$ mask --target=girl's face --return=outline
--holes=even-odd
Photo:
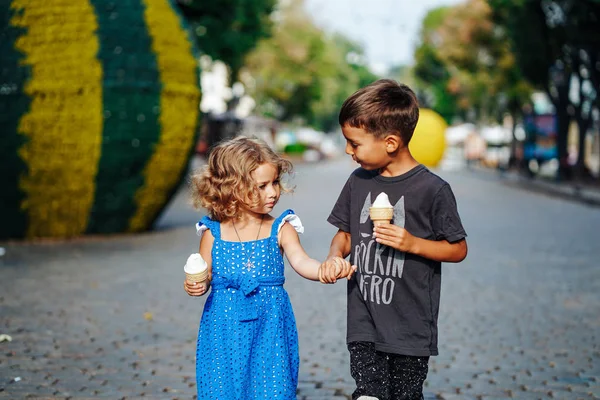
[[[260,200],[259,205],[250,209],[250,211],[260,214],[266,214],[272,211],[280,196],[280,186],[279,175],[276,167],[271,164],[266,163],[259,166],[251,175],[254,180],[257,184],[259,190]]]

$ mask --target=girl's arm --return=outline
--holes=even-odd
[[[300,243],[299,237],[293,226],[288,223],[285,223],[279,232],[280,238],[279,243],[285,255],[293,269],[300,275],[307,279],[317,281],[319,280],[319,270],[321,263],[318,261],[309,257]]]
[[[200,254],[207,264],[208,268],[208,279],[212,281],[212,249],[214,241],[214,237],[211,231],[207,229],[204,233],[201,238],[199,248],[199,252]]]
[[[212,257],[211,252],[214,241],[214,237],[210,231],[211,230],[206,230],[202,235],[200,242],[199,249],[199,253],[207,264],[208,268],[208,280],[210,281],[212,278]],[[191,296],[200,296],[206,293],[208,289],[208,285],[197,285],[196,283],[187,281],[187,278],[184,282],[184,290]]]

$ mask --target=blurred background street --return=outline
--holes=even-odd
[[[334,229],[325,221],[353,165],[346,154],[337,115],[345,98],[382,77],[405,83],[417,93],[421,114],[409,149],[417,160],[451,182],[468,235],[469,255],[461,265],[444,265],[440,322],[440,355],[431,359],[426,388],[426,399],[600,399],[600,247],[597,233],[600,222],[600,8],[599,0],[423,0],[415,3],[392,0],[110,0],[50,1],[0,0],[0,399],[189,399],[195,396],[195,342],[204,300],[187,297],[182,288],[183,264],[199,244],[193,227],[203,214],[190,208],[186,187],[191,169],[202,165],[216,142],[240,135],[257,136],[296,164],[296,193],[284,196],[276,211],[294,208],[306,226],[303,244],[316,259],[325,257]],[[299,323],[301,361],[298,399],[349,399],[353,388],[345,342],[345,284],[321,285],[298,278],[290,269],[286,284]]]
[[[440,323],[440,356],[432,358],[426,389],[427,399],[600,399],[600,349],[597,336],[600,329],[600,270],[596,266],[600,255],[596,232],[600,222],[600,209],[577,202],[509,186],[489,176],[467,171],[441,171],[437,171],[452,184],[469,238],[469,257],[461,264],[444,266]],[[112,398],[187,399],[195,397],[195,341],[204,299],[189,298],[182,289],[184,259],[198,247],[193,223],[202,215],[190,209],[183,190],[159,221],[157,231],[135,236],[91,237],[64,242],[10,243],[0,261],[2,276],[0,283],[1,333],[9,333],[13,341],[0,343],[0,399],[83,399]],[[345,284],[323,285],[300,278],[288,266],[286,287],[290,295],[299,326],[301,365],[298,399],[348,399],[353,389],[345,343]],[[294,180],[296,193],[282,197],[277,212],[293,207],[307,227],[301,241],[313,257],[324,258],[334,229],[325,221],[338,193],[354,166],[346,157],[317,164],[298,164]]]

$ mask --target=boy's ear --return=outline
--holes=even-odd
[[[402,141],[399,136],[393,135],[389,135],[385,137],[386,152],[387,151],[388,153],[392,153],[399,149],[402,145]]]

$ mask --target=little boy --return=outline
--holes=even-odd
[[[358,267],[355,276],[347,282],[347,342],[350,355],[351,374],[358,385],[352,398],[385,400],[423,399],[423,384],[427,376],[429,356],[438,355],[437,327],[441,280],[441,262],[461,262],[467,255],[466,234],[457,211],[456,200],[449,185],[414,159],[408,147],[419,117],[419,107],[415,94],[409,87],[391,80],[380,80],[357,91],[344,102],[338,118],[346,141],[346,151],[360,166],[349,177],[328,219],[338,230],[331,243],[328,259],[324,264],[322,273],[327,281],[334,282],[339,268],[334,257],[350,257],[350,262]],[[382,192],[386,193],[393,208],[393,222],[373,227],[368,210],[375,199]]]

